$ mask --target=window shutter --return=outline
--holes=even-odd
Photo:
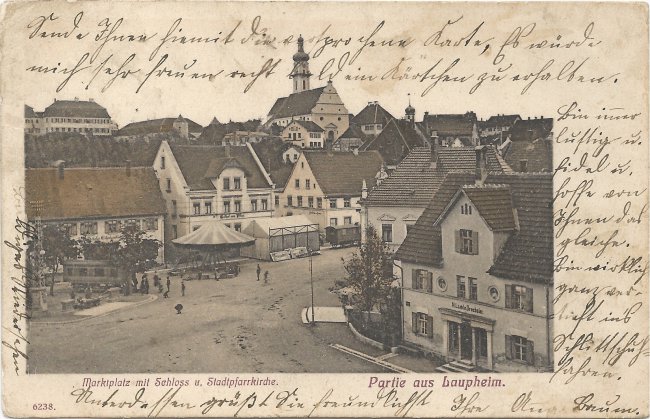
[[[431,272],[427,272],[427,292],[432,293],[433,289],[433,273]]]
[[[458,253],[462,252],[461,251],[461,243],[460,230],[455,230],[455,251]]]
[[[512,359],[513,357],[512,338],[513,337],[509,335],[505,335],[505,351],[506,359]]]
[[[534,342],[530,340],[527,341],[526,354],[526,362],[530,365],[534,365],[534,358],[535,360],[534,353]]]
[[[532,313],[533,311],[533,289],[527,287],[526,289],[525,302],[526,306],[525,307],[526,311]]]
[[[414,312],[412,314],[412,332],[416,335],[418,331],[417,327],[418,313]]]
[[[411,285],[412,289],[417,289],[417,280],[418,270],[416,269],[412,269],[412,283]]]
[[[512,308],[512,290],[511,285],[506,285],[505,288],[505,307],[508,308]]]
[[[433,317],[431,316],[427,316],[427,334],[428,338],[432,339],[433,337]]]
[[[479,243],[478,232],[474,231],[472,231],[473,247],[472,251],[473,250],[472,254],[477,255],[478,255],[479,251]]]

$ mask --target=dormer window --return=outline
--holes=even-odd
[[[478,232],[470,230],[460,229],[462,230],[456,230],[455,234],[456,238],[455,248],[457,253],[472,255],[478,255]]]
[[[472,206],[466,203],[466,204],[461,205],[461,214],[466,215],[471,215],[472,213]]]

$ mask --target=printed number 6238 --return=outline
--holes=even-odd
[[[53,403],[34,403],[32,407],[33,410],[55,410]]]

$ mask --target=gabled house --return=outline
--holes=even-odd
[[[39,221],[45,224],[52,224],[64,227],[72,239],[79,239],[84,237],[92,241],[114,242],[119,240],[122,227],[126,225],[135,225],[145,233],[145,238],[157,240],[164,244],[165,240],[164,228],[165,202],[160,192],[155,174],[151,167],[134,167],[66,168],[64,163],[60,162],[57,168],[26,169],[25,174],[25,207],[28,220],[33,223]],[[162,247],[159,252],[158,262],[164,261]]]
[[[531,372],[552,370],[553,258],[553,190],[551,174],[487,174],[485,156],[478,150],[479,155],[476,174],[449,172],[397,252],[396,257],[401,265],[403,294],[403,339],[408,344],[445,357],[457,363],[440,369],[449,372],[459,363],[469,370],[480,368],[505,372]]]
[[[297,147],[302,148],[320,149],[324,148],[324,139],[323,135],[324,131],[319,125],[311,121],[298,120],[294,120],[283,129],[282,136],[283,140]]]
[[[430,145],[426,137],[412,121],[408,120],[391,119],[378,136],[371,138],[360,147],[360,151],[378,151],[381,155],[385,162],[389,171],[393,169],[415,148]]]
[[[167,210],[168,240],[183,236],[197,229],[204,223],[214,220],[220,220],[227,226],[239,231],[253,219],[272,216],[274,198],[273,183],[249,143],[245,147],[215,146],[185,146],[171,145],[163,140],[154,161],[154,169],[159,182],[159,188],[166,202]]]
[[[373,102],[368,102],[368,105],[361,110],[357,115],[352,118],[350,124],[354,124],[359,127],[364,135],[375,136],[381,133],[391,119],[396,119],[376,101]]]
[[[283,215],[306,215],[324,231],[324,227],[359,223],[360,202],[364,184],[368,189],[375,186],[377,173],[382,169],[383,161],[380,154],[375,151],[350,153],[346,152],[303,151],[293,168],[280,199],[284,211]]]
[[[359,149],[365,142],[373,138],[373,135],[366,135],[362,130],[360,126],[352,122],[351,122],[347,130],[337,139],[332,143],[332,151],[351,151],[355,149]]]
[[[481,138],[498,135],[509,131],[515,123],[521,119],[520,115],[510,115],[501,114],[492,116],[485,121],[478,121],[479,134]]]
[[[475,169],[475,149],[471,147],[436,147],[432,148],[426,147],[415,147],[409,154],[385,180],[378,185],[362,200],[361,223],[363,227],[362,235],[368,225],[373,225],[381,235],[385,243],[393,250],[397,250],[410,230],[427,206],[447,174],[452,171],[473,173]],[[489,173],[505,173],[512,172],[492,146],[486,149],[487,165]]]
[[[444,147],[448,147],[475,146],[479,145],[479,135],[476,114],[473,112],[468,112],[464,114],[431,114],[425,113],[423,120],[418,125],[427,138],[436,141]]]

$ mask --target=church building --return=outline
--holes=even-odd
[[[286,97],[278,98],[268,114],[266,125],[270,126],[275,124],[285,129],[292,121],[311,121],[318,125],[323,131],[323,137],[327,148],[349,128],[349,113],[330,79],[325,86],[314,89],[310,89],[309,55],[304,51],[304,38],[298,37],[298,52],[293,55],[294,66],[290,76],[293,83],[293,93]]]

